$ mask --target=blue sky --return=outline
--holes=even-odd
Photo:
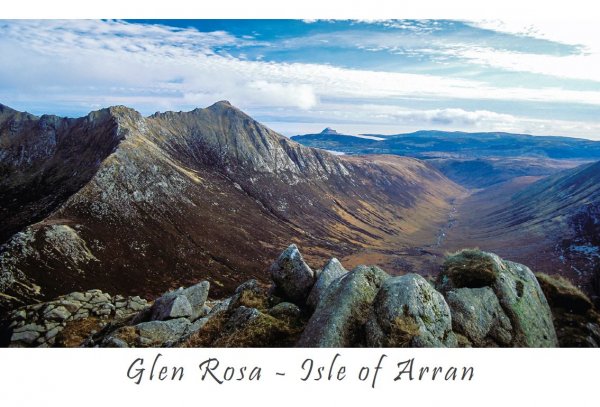
[[[7,20],[0,23],[0,103],[36,114],[50,113],[77,117],[96,109],[117,104],[130,106],[145,114],[168,110],[189,110],[226,99],[275,130],[287,135],[316,132],[327,126],[346,133],[396,133],[425,129],[519,132],[548,135],[562,135],[600,139],[600,33],[594,25],[563,22],[548,23],[496,21],[406,20],[383,21],[221,20],[135,20],[131,21],[71,20]]]

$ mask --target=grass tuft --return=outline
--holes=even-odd
[[[494,282],[498,273],[497,267],[492,257],[488,254],[477,249],[465,249],[450,255],[446,259],[442,268],[442,276],[447,276],[451,281],[454,287],[459,288],[467,287],[468,288],[478,288],[487,286],[491,286]]]

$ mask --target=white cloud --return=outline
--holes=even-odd
[[[354,105],[350,113],[345,105],[333,105],[322,108],[317,115],[296,116],[296,122],[289,122],[277,119],[277,114],[271,116],[267,122],[273,129],[289,136],[298,134],[317,133],[326,127],[332,127],[344,134],[370,133],[375,134],[393,134],[431,129],[454,131],[506,132],[541,135],[566,135],[589,138],[600,140],[600,123],[584,123],[577,121],[550,119],[537,119],[514,115],[502,114],[485,110],[468,110],[455,108],[443,109],[401,109],[392,105],[364,105]],[[290,111],[283,111],[279,113],[283,119]]]
[[[226,32],[201,33],[197,30],[109,21],[74,21],[62,22],[46,21],[7,21],[0,24],[0,101],[42,101],[48,105],[81,106],[91,109],[116,104],[125,104],[147,113],[159,110],[180,110],[207,105],[224,98],[244,109],[275,114],[280,110],[316,120],[344,120],[352,122],[376,123],[387,115],[389,124],[405,125],[410,122],[423,125],[476,127],[497,125],[518,127],[515,120],[525,124],[524,118],[516,118],[484,110],[440,109],[406,112],[396,106],[388,107],[391,100],[421,99],[430,101],[457,100],[552,102],[600,105],[600,92],[556,88],[498,87],[479,81],[431,75],[349,69],[322,64],[282,63],[242,60],[219,51],[220,47],[248,46],[257,43],[251,38],[237,38]],[[488,60],[464,51],[465,58]],[[358,105],[356,99],[373,101],[370,105]]]
[[[576,46],[578,51],[572,54],[561,56],[527,53],[518,53],[484,47],[459,47],[448,51],[456,56],[460,56],[474,63],[515,71],[528,72],[566,78],[588,80],[600,82],[600,26],[597,21],[564,19],[560,20],[523,21],[524,20],[489,20],[471,23],[473,26],[494,31],[520,36],[547,40],[566,45]]]

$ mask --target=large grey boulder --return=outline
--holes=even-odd
[[[360,266],[333,281],[326,290],[322,299],[307,324],[297,344],[301,347],[349,347],[364,345],[364,325],[368,317],[371,305],[380,288],[389,275],[379,268],[374,266]]]
[[[156,299],[151,309],[151,320],[160,321],[171,319],[184,317],[188,318],[192,321],[207,314],[208,310],[204,308],[204,304],[207,299],[210,285],[208,281],[203,281],[187,288],[181,288],[175,291],[169,292]]]
[[[472,346],[481,347],[510,346],[512,339],[512,326],[508,317],[502,308],[492,288],[488,287],[480,288],[461,288],[449,291],[446,295],[446,300],[451,310],[453,330],[467,338]]]
[[[318,304],[323,297],[326,289],[334,280],[340,277],[348,272],[336,258],[332,258],[324,267],[320,274],[319,274],[315,283],[311,290],[306,302],[309,307],[313,310],[317,308]]]
[[[450,310],[442,295],[433,288],[422,276],[411,274],[390,278],[384,282],[375,299],[366,327],[368,345],[374,347],[453,347],[457,345],[456,338],[452,330],[452,326]]]
[[[303,305],[311,289],[315,282],[315,274],[311,268],[305,263],[296,245],[292,244],[286,250],[282,252],[278,259],[274,262],[270,268],[271,277],[275,285],[277,292],[286,299],[299,305]]]
[[[518,347],[558,347],[558,342],[550,308],[537,280],[529,268],[521,264],[503,260],[495,254],[469,249],[457,253],[448,257],[443,266],[438,281],[438,289],[447,295],[452,291],[462,288],[473,289],[488,287],[492,290],[503,312],[510,322],[510,331],[511,339],[507,346]],[[481,339],[480,333],[486,331],[489,320],[483,317],[472,339],[476,342]],[[464,299],[458,300],[454,291],[453,310],[464,310],[464,306],[459,303],[465,302],[467,295],[464,290],[458,294]],[[491,324],[507,329],[509,325],[501,321],[502,315],[496,312],[498,320]],[[507,344],[503,341],[509,337],[503,333],[495,332],[499,335],[490,335],[489,338],[500,335],[505,339],[499,339],[497,344],[502,346]],[[468,317],[469,324],[478,323],[476,318]],[[467,297],[476,298],[480,293],[473,293]],[[494,313],[493,309],[489,308],[487,312]],[[466,313],[462,311],[462,316],[466,317]]]

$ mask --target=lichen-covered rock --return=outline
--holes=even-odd
[[[401,276],[389,278],[383,284],[376,297],[366,327],[367,346],[379,347],[456,347],[457,342],[452,329],[450,310],[443,296],[432,287],[423,277],[413,273]]]
[[[176,291],[167,293],[155,300],[151,310],[151,320],[156,321],[164,321],[170,319],[185,317],[191,317],[193,312],[192,307],[187,298]]]
[[[490,287],[511,324],[511,338],[510,346],[519,347],[558,347],[558,342],[549,305],[532,271],[524,265],[503,260],[495,254],[469,249],[457,253],[448,257],[443,266],[438,281],[438,289],[445,294],[454,289],[465,288],[469,289],[486,287]]]
[[[210,283],[207,281],[201,281],[201,282],[192,286],[186,288],[181,291],[181,294],[187,298],[192,308],[192,312],[191,319],[195,320],[207,314],[207,311],[204,305],[208,297],[210,287]]]
[[[510,346],[512,339],[512,327],[509,319],[500,305],[496,296],[490,286],[480,288],[461,288],[449,291],[446,295],[446,300],[451,310],[453,331],[460,334],[468,340],[469,345],[479,347]]]
[[[261,310],[267,309],[269,305],[269,301],[267,289],[258,284],[257,280],[253,279],[245,282],[236,288],[234,295],[230,298],[228,308],[230,310],[234,310],[240,306],[244,306],[250,308],[255,308]]]
[[[268,310],[268,314],[276,318],[281,319],[299,318],[302,313],[301,309],[296,305],[292,303],[286,302],[281,302]]]
[[[305,263],[296,245],[292,244],[286,250],[282,252],[278,259],[274,262],[270,268],[270,274],[278,292],[286,299],[299,305],[303,305],[311,289],[315,282],[315,274],[311,268]]]
[[[364,326],[372,304],[378,291],[389,275],[379,268],[374,266],[358,266],[357,268],[333,281],[326,290],[324,295],[317,308],[308,322],[297,344],[301,347],[343,347],[358,346],[364,344]]]
[[[147,301],[138,297],[113,297],[99,290],[95,289],[84,292],[74,292],[44,303],[36,304],[20,308],[8,315],[12,332],[9,346],[13,347],[50,346],[56,346],[59,337],[71,346],[78,346],[77,338],[62,338],[64,330],[69,331],[69,327],[75,323],[84,322],[88,320],[97,320],[104,321],[114,319],[125,319],[135,314],[138,310],[148,306]],[[80,338],[82,342],[86,338]]]
[[[137,325],[135,328],[139,336],[138,343],[142,346],[165,346],[170,342],[174,342],[187,333],[191,325],[190,321],[185,318],[178,318],[165,321],[155,321],[145,322]]]
[[[193,320],[206,315],[206,311],[203,307],[208,295],[210,285],[207,281],[203,281],[195,285],[187,288],[183,288],[167,293],[155,300],[151,312],[151,320],[157,320],[159,321],[176,318],[186,317]]]
[[[307,300],[307,304],[312,310],[316,309],[325,292],[326,288],[331,284],[331,282],[340,277],[348,272],[336,258],[332,258],[324,267],[319,274],[313,287],[312,288]]]
[[[222,312],[227,311],[231,302],[231,297],[221,300],[213,301],[211,305],[212,305],[211,309],[208,315],[206,316],[211,317],[218,313]]]

